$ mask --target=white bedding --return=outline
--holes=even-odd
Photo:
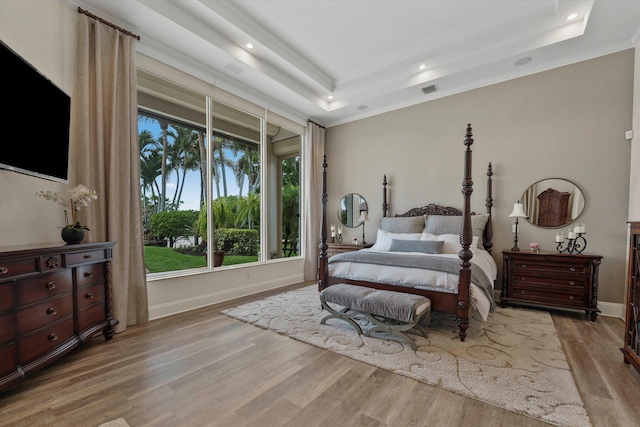
[[[442,292],[457,293],[458,287],[458,275],[437,271],[414,268],[399,267],[349,262],[330,262],[329,267],[329,275],[333,277],[367,281],[390,284],[401,284],[412,287],[437,290]],[[494,259],[486,250],[474,248],[471,261],[483,270],[492,283],[497,279],[497,266]],[[491,303],[482,288],[471,282],[470,291],[471,307],[479,313],[486,322],[490,310]],[[395,254],[434,256],[433,254],[427,254],[416,252],[408,252],[404,253],[394,252]],[[438,254],[442,257],[459,258],[457,254]],[[374,248],[362,249],[362,251],[384,252]],[[490,292],[493,296],[493,288]]]

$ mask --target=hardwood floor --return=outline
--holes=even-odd
[[[259,426],[263,427],[278,426],[505,426],[532,427],[548,424],[433,387],[239,321],[220,314],[221,309],[266,296],[261,295],[152,321],[147,325],[131,327],[108,343],[98,336],[12,389],[0,394],[0,426],[73,426],[80,427],[93,426],[122,417],[133,427],[144,426]],[[624,363],[620,350],[624,325],[622,319],[599,316],[595,324],[587,322],[583,313],[552,312],[552,317],[594,427],[607,426],[640,426],[640,374]]]

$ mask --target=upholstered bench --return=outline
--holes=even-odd
[[[422,296],[392,291],[374,289],[348,284],[337,284],[328,287],[321,291],[320,298],[322,307],[330,313],[321,320],[321,324],[332,318],[344,320],[353,326],[359,334],[363,333],[361,327],[352,319],[361,313],[375,326],[365,331],[364,336],[370,336],[378,332],[385,332],[409,344],[413,350],[418,350],[414,340],[403,332],[414,328],[427,339],[427,332],[423,325],[428,324],[431,311],[431,303],[429,299]],[[331,307],[328,303],[336,304],[344,308],[339,311]]]

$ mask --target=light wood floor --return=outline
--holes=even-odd
[[[144,426],[261,426],[341,426],[504,426],[533,427],[547,424],[412,380],[233,319],[219,313],[220,309],[265,296],[261,295],[226,304],[205,308],[131,327],[108,343],[97,336],[13,389],[0,394],[0,426],[93,426],[122,417],[133,427]],[[607,426],[640,426],[640,374],[624,363],[620,350],[624,325],[621,319],[599,316],[595,324],[589,323],[583,314],[553,312],[553,320],[594,427]]]

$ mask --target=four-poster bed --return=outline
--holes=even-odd
[[[472,150],[473,138],[471,125],[467,125],[464,143],[464,178],[462,183],[463,205],[462,210],[430,204],[393,217],[388,216],[386,174],[383,181],[383,217],[376,242],[372,248],[335,255],[329,259],[327,255],[327,172],[326,154],[323,160],[322,192],[321,242],[319,247],[318,280],[319,291],[339,283],[344,283],[378,289],[389,290],[424,296],[430,299],[432,310],[457,315],[460,339],[464,342],[469,324],[470,310],[475,309],[486,319],[487,314],[495,309],[493,286],[497,272],[496,264],[490,254],[492,243],[491,209],[493,205],[492,190],[492,168],[489,162],[487,172],[486,214],[477,215],[471,211],[470,202],[473,190],[472,171]]]

